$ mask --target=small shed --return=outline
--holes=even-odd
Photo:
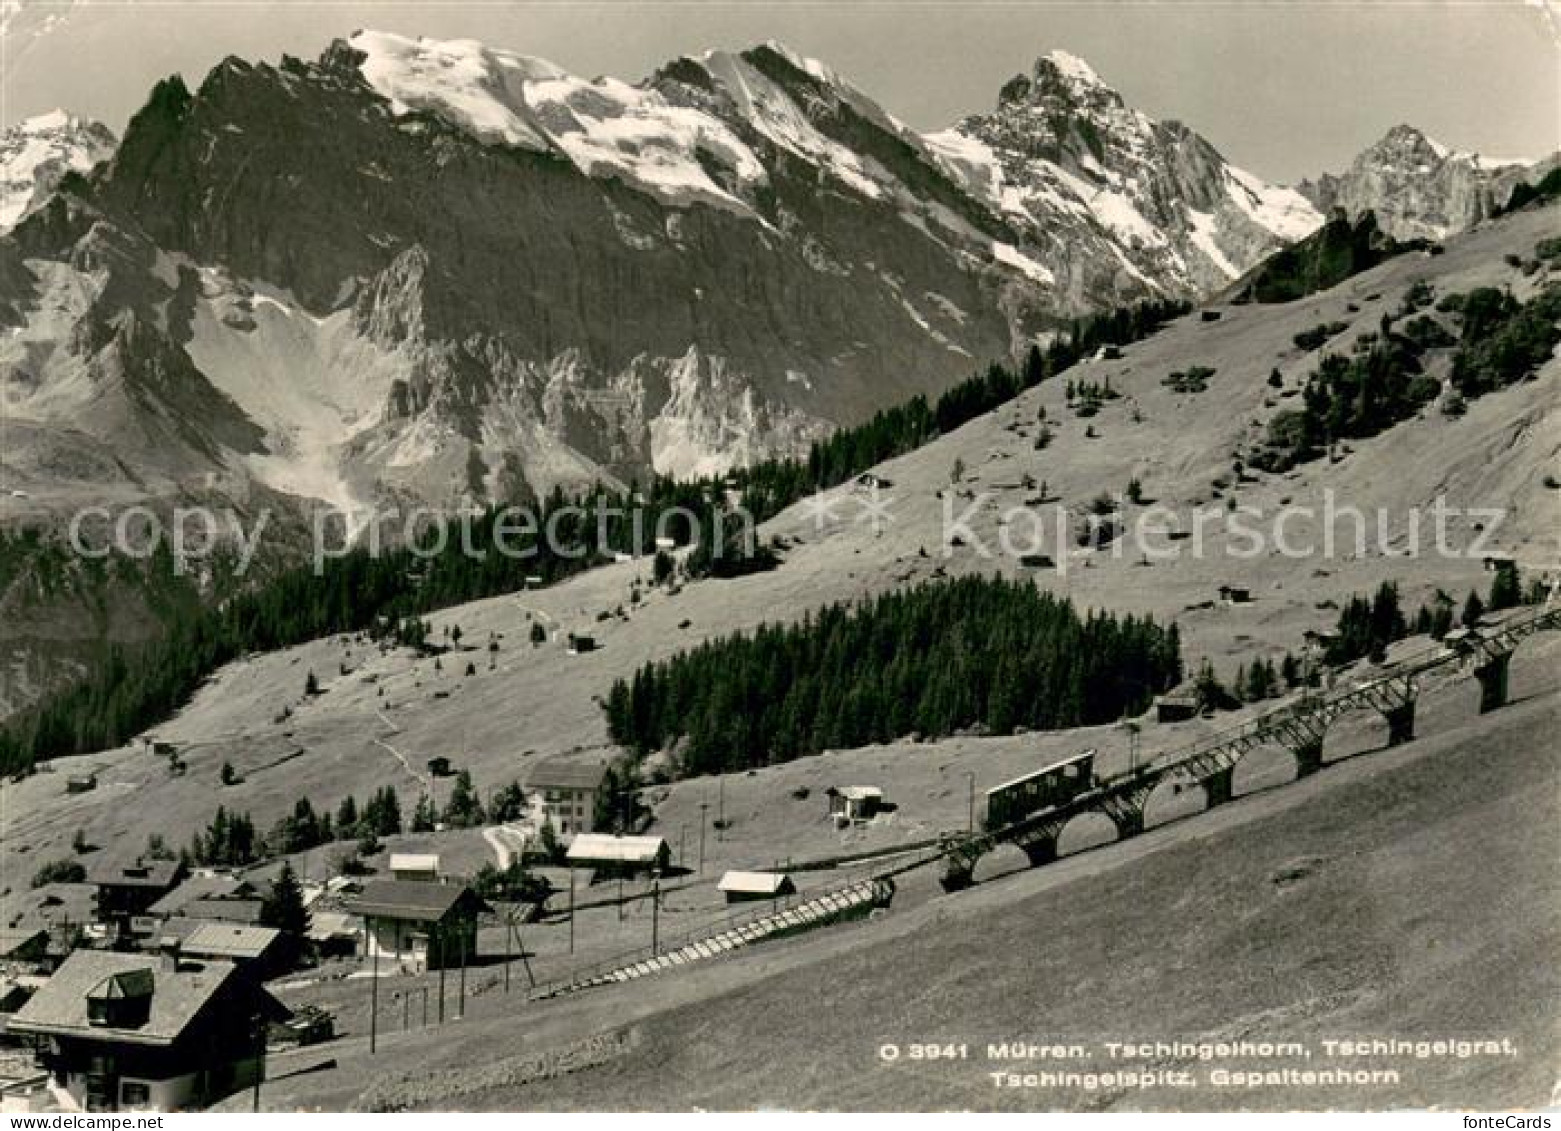
[[[1226,584],[1219,587],[1220,600],[1227,604],[1240,604],[1251,603],[1251,592],[1250,587],[1243,585]]]
[[[95,790],[98,785],[96,775],[91,773],[68,776],[66,780],[66,794],[80,794]]]
[[[592,652],[596,650],[597,644],[593,636],[570,632],[567,637],[567,650],[569,654],[576,655]]]
[[[726,903],[731,904],[772,899],[795,894],[796,886],[790,876],[785,873],[731,870],[724,873],[717,887],[724,894]]]
[[[832,787],[825,792],[829,802],[829,812],[831,816],[849,821],[870,820],[882,810],[884,802],[883,790],[875,786],[854,785],[856,786]]]
[[[424,853],[392,853],[389,862],[389,869],[396,880],[431,882],[438,880],[440,871],[440,858],[438,854]]]
[[[435,756],[427,760],[426,765],[431,776],[438,778],[449,777],[452,772],[450,759],[445,756]]]
[[[350,956],[356,953],[362,933],[361,922],[345,912],[335,911],[318,911],[311,915],[305,937],[317,955],[323,957]]]
[[[1194,689],[1188,687],[1176,689],[1158,697],[1154,700],[1157,723],[1174,723],[1192,719],[1198,715],[1201,705],[1198,695]]]
[[[664,838],[645,836],[621,836],[605,834],[583,833],[574,837],[565,856],[571,867],[592,868],[599,876],[611,876],[644,874],[667,868],[670,858],[669,846]]]
[[[1338,632],[1330,630],[1306,630],[1303,635],[1305,644],[1308,648],[1326,650],[1331,649],[1339,643],[1341,638]]]

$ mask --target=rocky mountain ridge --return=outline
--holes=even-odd
[[[577,78],[545,62],[479,45],[357,32],[313,62],[225,60],[193,91],[176,77],[158,85],[110,162],[0,242],[0,306],[13,332],[0,349],[0,392],[11,415],[50,435],[66,425],[155,495],[215,479],[348,506],[388,499],[490,499],[662,473],[687,476],[806,446],[809,440],[915,394],[937,392],[1083,312],[1158,294],[1194,296],[1232,277],[1314,220],[1304,203],[1230,166],[1185,126],[1151,123],[1069,56],[1051,55],[990,114],[939,137],[921,137],[836,73],[777,44],[677,59],[640,84]],[[26,444],[7,458],[10,475],[41,496],[56,473],[50,455]],[[1028,152],[1039,172],[1014,184]],[[997,164],[971,162],[977,143]]]

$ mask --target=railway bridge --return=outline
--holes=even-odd
[[[1437,669],[1471,670],[1481,688],[1480,713],[1494,711],[1507,703],[1510,659],[1522,640],[1537,632],[1561,628],[1561,607],[1553,599],[1544,606],[1487,629],[1457,629],[1439,645],[1398,662],[1370,681],[1326,692],[1304,690],[1298,698],[1245,723],[1157,756],[1144,764],[1105,778],[1063,803],[1035,812],[998,829],[944,836],[944,890],[955,891],[970,886],[977,861],[1001,844],[1012,844],[1022,849],[1033,867],[1056,860],[1059,836],[1070,821],[1087,813],[1103,813],[1114,825],[1119,841],[1143,832],[1148,799],[1157,787],[1168,782],[1203,789],[1207,809],[1232,801],[1235,766],[1249,753],[1261,747],[1283,747],[1295,760],[1297,777],[1310,776],[1323,767],[1324,738],[1330,725],[1342,715],[1363,709],[1374,710],[1386,720],[1390,748],[1415,738],[1415,711],[1420,678]]]

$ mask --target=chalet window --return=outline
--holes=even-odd
[[[127,1106],[148,1106],[151,1100],[149,1085],[142,1081],[122,1081],[121,1090],[121,1102]]]

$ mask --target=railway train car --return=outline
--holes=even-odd
[[[985,828],[989,830],[1004,828],[1038,812],[1064,804],[1091,788],[1094,783],[1094,768],[1095,750],[1091,749],[1084,752],[990,789],[986,793]]]

